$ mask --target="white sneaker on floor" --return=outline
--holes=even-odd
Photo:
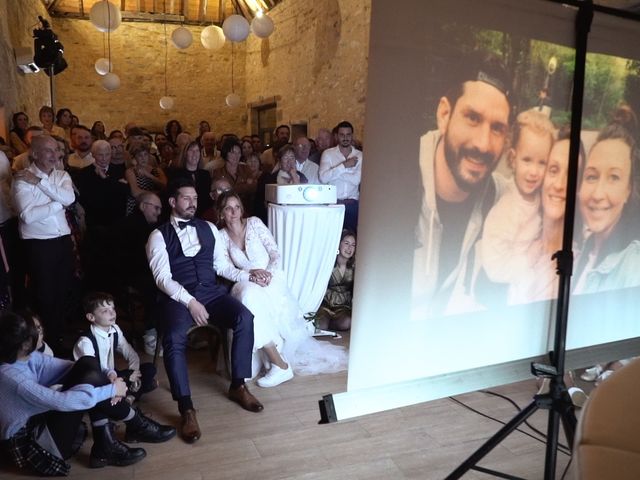
[[[584,404],[585,404],[587,400],[587,396],[585,392],[581,389],[577,387],[569,387],[568,390],[572,403],[576,408],[582,408]]]
[[[580,376],[583,381],[592,382],[596,381],[600,375],[604,371],[601,365],[598,364],[594,366],[586,369]]]
[[[598,386],[604,381],[608,378],[614,373],[613,370],[605,370],[600,374],[596,380],[595,384],[596,388]]]
[[[289,364],[287,369],[283,369],[272,363],[270,370],[262,377],[257,380],[258,386],[266,388],[270,387],[274,387],[293,378],[294,376],[291,364]]]
[[[156,348],[157,340],[157,334],[155,329],[146,331],[143,337],[144,346],[144,350],[147,355],[154,356]],[[159,354],[160,358],[164,355],[161,347]]]

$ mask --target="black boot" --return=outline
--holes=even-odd
[[[94,443],[91,450],[90,459],[90,468],[101,468],[107,465],[125,466],[133,464],[143,459],[146,455],[146,451],[141,448],[131,448],[116,439],[113,434],[112,427],[112,423],[101,426],[94,426],[93,431]]]
[[[126,422],[126,430],[125,441],[129,443],[139,442],[156,443],[161,443],[167,441],[176,435],[176,430],[174,427],[162,425],[145,416],[139,411],[136,410],[135,416],[130,420]]]

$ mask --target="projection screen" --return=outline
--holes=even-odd
[[[353,320],[347,392],[326,397],[333,421],[527,378],[529,362],[546,354],[552,346],[557,280],[551,254],[562,246],[556,227],[563,216],[568,146],[563,149],[562,127],[569,124],[574,51],[572,47],[576,9],[547,1],[488,0],[372,1],[372,10],[364,157],[358,236]],[[634,46],[640,42],[638,23],[596,13],[589,38],[581,138],[585,148],[579,172],[574,247],[575,261],[567,341],[569,367],[587,366],[591,362],[629,357],[639,351],[640,323],[637,318],[640,277],[640,213],[638,208],[637,121],[633,113],[640,110],[640,56]],[[496,59],[505,66],[506,77],[492,67]]]

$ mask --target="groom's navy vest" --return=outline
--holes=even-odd
[[[213,265],[215,238],[208,223],[199,219],[193,219],[201,247],[198,253],[193,257],[185,256],[180,242],[174,227],[169,221],[157,228],[163,236],[168,254],[172,279],[180,284],[201,303],[205,305],[214,299],[226,293],[224,287],[217,284],[215,271]]]

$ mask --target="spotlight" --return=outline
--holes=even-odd
[[[34,44],[34,61],[37,66],[45,70],[47,75],[51,75],[50,67],[53,67],[53,76],[66,69],[68,65],[63,56],[64,51],[63,46],[59,41],[56,34],[52,31],[48,22],[41,16],[37,16],[43,27],[33,30]]]

